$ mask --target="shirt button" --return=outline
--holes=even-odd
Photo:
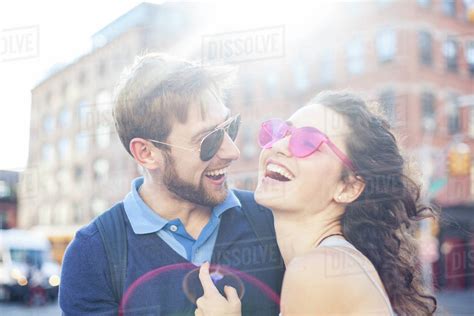
[[[179,228],[175,225],[171,225],[169,229],[173,232],[176,232],[178,229]]]

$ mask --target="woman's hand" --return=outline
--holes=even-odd
[[[196,316],[241,316],[241,303],[236,289],[230,286],[225,286],[224,290],[226,297],[222,296],[214,284],[209,273],[209,263],[205,262],[200,268],[199,276],[204,292],[203,296],[197,299],[196,304],[198,308],[194,311]]]

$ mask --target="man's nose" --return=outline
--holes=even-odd
[[[222,159],[223,160],[237,160],[240,156],[240,151],[233,140],[231,139],[227,133],[225,133],[223,141],[217,153],[218,158]]]

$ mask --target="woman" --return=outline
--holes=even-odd
[[[277,240],[287,268],[282,288],[281,315],[367,314],[430,315],[436,310],[436,299],[425,292],[422,286],[415,244],[410,233],[414,222],[433,213],[431,208],[419,205],[419,188],[407,175],[407,167],[387,122],[370,110],[363,100],[354,94],[343,92],[323,92],[292,115],[287,122],[275,119],[263,122],[258,141],[263,149],[260,156],[258,186],[255,193],[256,201],[273,210]],[[240,303],[234,289],[226,288],[227,299],[220,295],[209,277],[208,264],[201,266],[200,276],[205,292],[197,303],[196,315],[240,315]]]

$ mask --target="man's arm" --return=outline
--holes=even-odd
[[[62,310],[65,315],[117,315],[118,309],[118,305],[115,301],[111,290],[105,253],[100,236],[94,224],[93,223],[88,226],[77,233],[74,239],[67,249],[65,254],[62,268],[61,283],[59,289],[59,304]]]

